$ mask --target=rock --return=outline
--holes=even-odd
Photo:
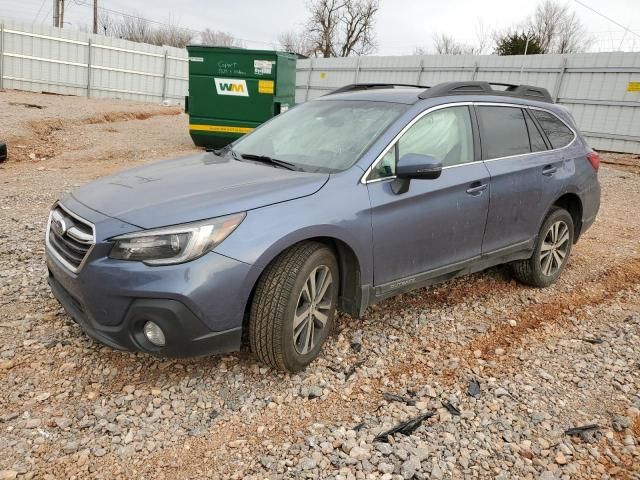
[[[415,459],[409,459],[402,464],[400,468],[400,473],[405,480],[413,478],[416,472],[416,469],[419,468],[419,463],[417,466]]]
[[[41,419],[35,418],[31,418],[26,421],[25,426],[26,429],[34,429],[40,426],[41,424]]]
[[[629,418],[625,416],[617,416],[613,419],[612,423],[612,427],[616,432],[620,432],[630,427],[631,423]]]
[[[377,467],[380,472],[384,474],[386,473],[391,474],[394,470],[394,465],[390,463],[380,462]]]
[[[9,370],[13,368],[14,367],[14,363],[13,360],[3,360],[5,361],[0,361],[0,370]]]
[[[103,456],[107,453],[105,449],[100,447],[98,447],[93,449],[93,455],[97,457],[101,457]]]
[[[500,387],[496,389],[494,393],[496,397],[509,396],[510,396],[510,393],[505,389]]]
[[[18,472],[14,470],[0,470],[0,480],[13,480],[17,478]]]
[[[439,480],[443,479],[443,472],[438,463],[434,462],[432,466],[430,477],[431,478],[435,480]]]
[[[321,397],[323,394],[323,389],[317,386],[313,386],[309,388],[309,389],[307,397],[309,399],[313,399]]]
[[[41,394],[36,396],[35,399],[35,400],[39,402],[43,402],[49,398],[51,394],[47,392],[45,392]]]
[[[555,457],[555,462],[559,465],[563,465],[567,464],[567,460],[565,456],[562,452],[558,452]]]
[[[370,458],[370,452],[367,450],[358,446],[351,448],[349,455],[353,459],[361,461]]]
[[[69,440],[64,444],[62,448],[64,453],[69,454],[71,454],[77,451],[79,447],[79,442],[76,440]]]
[[[299,467],[303,470],[310,470],[316,468],[317,464],[315,460],[313,458],[307,457],[303,457],[298,464]]]

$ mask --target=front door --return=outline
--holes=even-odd
[[[414,122],[374,167],[367,179],[372,210],[374,277],[375,286],[382,289],[414,283],[426,273],[480,256],[489,203],[489,174],[483,162],[477,161],[477,155],[474,151],[474,137],[469,107],[465,105],[441,108],[428,113]],[[443,169],[441,176],[434,180],[412,180],[406,193],[396,194],[391,190],[397,159],[408,153],[429,155],[442,159]]]

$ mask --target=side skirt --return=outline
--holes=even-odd
[[[448,281],[459,276],[475,273],[497,265],[530,258],[535,244],[536,238],[500,249],[460,262],[376,286],[368,285],[362,286],[360,309],[360,317],[368,305],[372,305],[390,297],[420,288]]]

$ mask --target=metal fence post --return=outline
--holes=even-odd
[[[87,74],[86,97],[90,99],[91,92],[91,88],[92,66],[91,68],[92,62],[92,40],[90,37],[87,44],[88,48],[87,65]]]
[[[4,87],[3,83],[4,73],[4,24],[0,24],[0,89],[1,91]]]
[[[474,63],[474,68],[472,78],[472,79],[474,82],[477,78],[478,73],[479,69],[479,63],[477,62]]]
[[[566,71],[567,65],[567,57],[563,57],[562,65],[559,70],[557,78],[553,96],[554,98],[554,102],[558,103],[560,91],[562,84],[563,78]]]
[[[358,79],[359,75],[361,58],[359,55],[357,58],[356,68],[355,66],[354,82],[352,83],[356,84],[358,83]]]
[[[417,75],[416,85],[420,85],[422,75],[424,67],[424,58],[423,56],[420,60],[418,71],[418,77]]]
[[[311,80],[313,69],[313,65],[314,59],[312,58],[310,59],[309,68],[309,73],[307,79],[305,96],[305,100],[306,102],[309,98],[309,92],[311,88]]]
[[[163,72],[162,93],[162,101],[166,100],[167,83],[168,61],[168,52],[169,51],[165,50],[164,55]]]

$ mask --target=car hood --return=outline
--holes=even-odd
[[[240,161],[227,157],[219,157],[210,152],[197,155],[154,163],[115,174],[87,184],[72,193],[74,198],[88,207],[103,214],[145,229],[196,221],[252,209],[310,195],[316,192],[327,182],[329,175],[325,173],[311,173],[294,171],[248,161]]]

